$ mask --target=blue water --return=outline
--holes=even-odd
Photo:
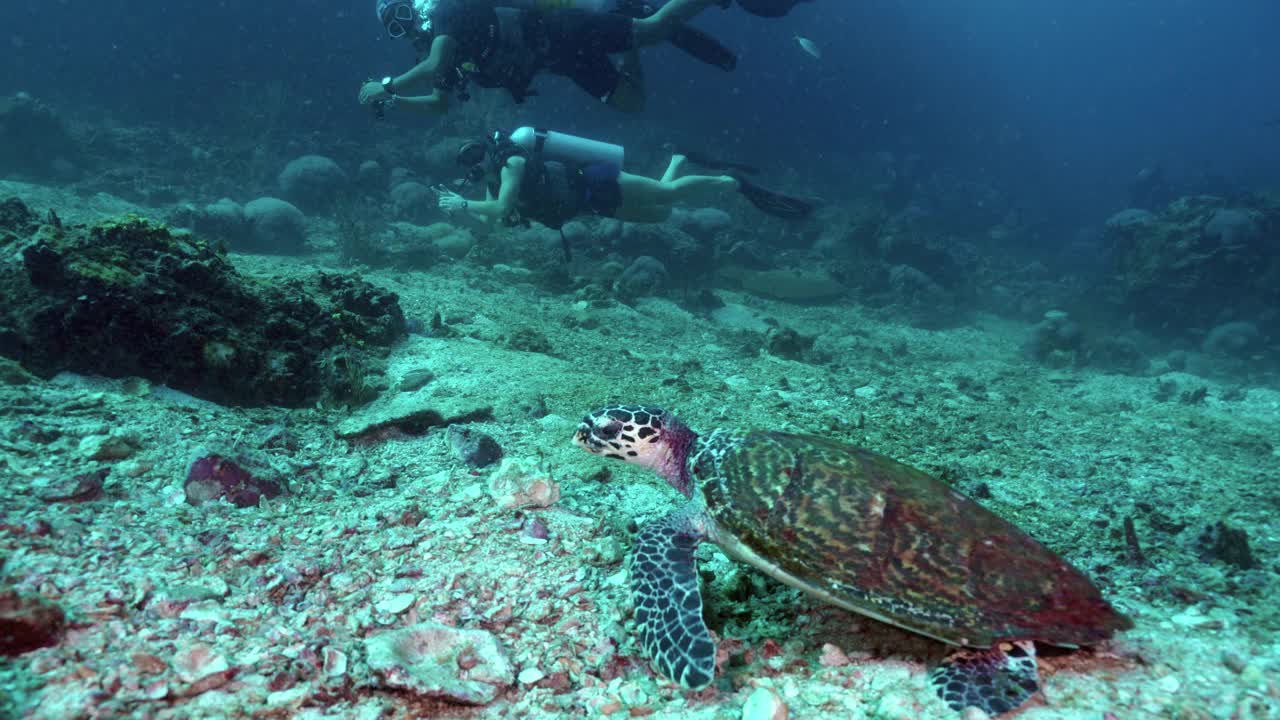
[[[517,120],[648,142],[663,134],[676,141],[699,141],[766,164],[787,165],[837,195],[844,162],[855,153],[875,151],[922,155],[929,164],[979,171],[1051,218],[1097,218],[1125,205],[1126,185],[1141,167],[1159,164],[1176,176],[1254,186],[1274,181],[1280,169],[1280,104],[1272,82],[1280,63],[1280,4],[1264,0],[1162,0],[1053,3],[995,0],[981,2],[817,0],[778,20],[763,20],[739,11],[709,10],[696,21],[742,55],[738,71],[725,75],[668,48],[646,50],[651,96],[647,114],[632,118],[605,110],[565,82],[544,77],[538,84],[541,95],[517,110]],[[290,121],[300,134],[317,130],[358,142],[376,132],[413,132],[416,124],[375,125],[354,99],[360,81],[408,67],[409,49],[383,35],[370,3],[323,0],[305,3],[213,2],[16,2],[0,4],[0,20],[6,46],[0,94],[24,90],[58,105],[127,122],[147,121],[193,127],[216,125],[255,83],[283,82],[295,103]],[[791,36],[808,36],[824,50],[819,62],[802,53]]]

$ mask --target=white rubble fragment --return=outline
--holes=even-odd
[[[528,470],[523,463],[514,458],[505,458],[489,480],[490,496],[504,509],[515,509],[533,507],[549,507],[560,499],[560,487],[556,481],[539,473]]]
[[[422,623],[411,627],[379,633],[365,639],[368,666],[388,686],[402,688],[425,696],[468,705],[483,705],[493,701],[501,690],[511,686],[515,680],[514,668],[504,648],[493,634],[479,630],[466,630],[435,623]]]
[[[742,714],[742,720],[787,720],[789,716],[789,711],[788,707],[781,697],[771,688],[763,687],[757,687],[748,697],[743,707]]]

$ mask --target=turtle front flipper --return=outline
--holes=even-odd
[[[632,595],[636,620],[644,649],[661,673],[689,689],[702,689],[714,679],[716,649],[702,615],[703,607],[696,570],[695,548],[706,537],[696,520],[697,513],[691,506],[643,527],[637,537],[630,569]]]
[[[970,706],[976,707],[993,716],[1008,712],[1019,707],[1039,689],[1039,680],[1036,665],[1034,646],[1030,641],[1020,641],[984,650],[961,650],[949,656],[931,674],[931,681],[939,696],[954,710],[961,711]]]

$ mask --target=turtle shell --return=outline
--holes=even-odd
[[[715,453],[708,453],[692,467],[713,524],[712,538],[733,556],[757,566],[781,580],[845,608],[951,644],[986,648],[999,641],[1026,639],[1061,645],[1091,645],[1132,624],[1112,608],[1084,574],[1010,523],[923,472],[873,452],[820,437],[772,432],[753,432]]]

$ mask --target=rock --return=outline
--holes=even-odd
[[[387,173],[378,161],[370,159],[362,162],[358,167],[356,175],[356,181],[360,188],[368,194],[386,187]]]
[[[417,223],[426,222],[433,215],[438,216],[438,212],[435,195],[426,185],[412,181],[405,181],[392,188],[390,195],[396,217],[401,220]]]
[[[7,97],[0,97],[0,164],[8,177],[64,178],[77,172],[77,165],[82,159],[83,152],[79,142],[59,115],[47,104],[25,92],[19,92]]]
[[[848,289],[822,268],[803,268],[760,270],[727,267],[720,270],[722,276],[739,282],[743,289],[754,294],[795,302],[814,302],[842,297]]]
[[[1221,208],[1216,210],[1204,226],[1203,231],[1206,238],[1213,240],[1224,246],[1240,246],[1252,244],[1259,241],[1263,235],[1264,217],[1262,213],[1251,209]]]
[[[723,210],[716,208],[705,207],[683,212],[679,214],[673,214],[672,220],[682,229],[701,238],[710,238],[722,231],[727,230],[732,226],[732,216]]]
[[[584,244],[590,239],[591,233],[585,222],[574,220],[566,223],[562,226],[561,231],[566,241],[572,246],[576,246],[580,244]]]
[[[0,592],[0,656],[11,657],[41,648],[54,646],[61,641],[66,622],[65,614],[58,606],[38,596],[21,595],[12,590]]]
[[[796,361],[802,361],[807,353],[813,348],[816,337],[803,335],[793,329],[781,327],[770,326],[766,332],[765,341],[766,350],[773,356]]]
[[[358,410],[339,423],[335,433],[342,438],[354,438],[392,429],[407,435],[423,435],[432,427],[486,419],[492,415],[490,406],[476,405],[449,394],[435,395],[433,384],[416,391],[400,393],[379,399]]]
[[[840,667],[846,665],[850,662],[846,654],[836,645],[824,642],[819,662],[823,667]]]
[[[502,509],[536,508],[549,507],[560,499],[560,487],[555,480],[540,473],[530,471],[520,462],[512,458],[507,458],[491,475],[489,481],[489,490],[491,496]]]
[[[1116,312],[1128,317],[1132,328],[1160,338],[1185,343],[1229,318],[1256,322],[1264,336],[1274,335],[1280,319],[1275,300],[1276,277],[1280,277],[1280,258],[1266,240],[1280,218],[1280,206],[1266,194],[1242,196],[1237,207],[1225,207],[1225,200],[1211,196],[1182,197],[1141,222],[1109,222],[1103,233],[1109,280],[1094,292],[1107,295]],[[1224,309],[1230,309],[1231,316],[1224,318]]]
[[[1247,531],[1237,528],[1220,521],[1205,528],[1198,539],[1197,544],[1200,551],[1201,559],[1222,562],[1243,570],[1253,569],[1257,564],[1251,552]]]
[[[787,720],[789,716],[789,710],[782,698],[772,689],[765,687],[757,687],[748,697],[743,707],[742,720]]]
[[[0,385],[8,385],[12,386],[25,385],[33,382],[38,379],[29,372],[18,362],[5,357],[0,357]]]
[[[169,600],[175,602],[199,602],[222,599],[229,594],[230,589],[226,581],[217,576],[208,575],[194,578],[190,581],[177,584],[160,591]]]
[[[382,599],[375,603],[375,610],[381,613],[391,615],[398,615],[413,606],[417,598],[413,593],[397,593]]]
[[[668,275],[666,267],[660,261],[653,257],[645,255],[638,257],[627,266],[615,284],[615,291],[620,298],[630,300],[645,296],[653,295],[662,289],[666,282]]]
[[[313,211],[321,211],[331,209],[340,196],[349,189],[347,175],[334,161],[324,156],[311,154],[299,157],[289,162],[277,177],[278,184],[284,196],[301,206]]]
[[[471,468],[482,468],[501,460],[503,453],[502,448],[491,436],[476,430],[458,425],[450,425],[447,431],[448,440],[454,456]]]
[[[322,668],[325,675],[331,678],[337,678],[347,674],[349,664],[348,655],[344,652],[338,649],[330,647],[326,647],[323,651],[322,656]]]
[[[139,447],[139,440],[136,434],[130,433],[113,432],[105,435],[91,435],[84,438],[79,442],[78,451],[81,456],[88,460],[109,461],[123,460],[133,456]]]
[[[410,169],[402,166],[393,167],[388,176],[388,188],[392,188],[408,180],[415,178],[416,174]]]
[[[269,197],[261,197],[250,202],[244,206],[244,214],[249,231],[242,241],[230,243],[233,250],[271,254],[296,254],[305,250],[306,234],[306,224],[304,215],[297,207],[281,199]]]
[[[1251,322],[1241,321],[1234,321],[1221,324],[1214,327],[1206,336],[1202,343],[1202,350],[1207,354],[1238,358],[1248,354],[1259,346],[1261,339],[1261,334],[1257,326]]]
[[[243,206],[228,198],[222,198],[214,203],[206,204],[201,208],[192,210],[189,216],[189,226],[198,234],[204,237],[222,241],[229,247],[243,246],[251,239],[247,237],[250,231],[250,227],[246,219]]]
[[[449,702],[470,705],[482,705],[492,702],[500,692],[515,683],[514,667],[495,635],[485,631],[460,629],[433,623],[422,623],[405,629],[381,633],[365,639],[368,667],[385,685]]]
[[[35,230],[28,236],[0,231],[0,286],[4,287],[5,302],[0,304],[0,356],[10,357],[41,378],[67,371],[114,377],[135,377],[210,401],[243,405],[312,405],[318,400],[345,401],[366,392],[385,361],[386,348],[405,336],[405,321],[396,296],[349,274],[319,272],[276,282],[245,280],[221,250],[197,236],[174,232],[134,216],[87,225],[68,225],[58,233]]]
[[[1156,217],[1150,211],[1138,208],[1131,208],[1117,212],[1112,215],[1105,223],[1106,227],[1111,230],[1146,225],[1152,223]]]
[[[1059,368],[1083,364],[1085,359],[1084,346],[1085,339],[1082,327],[1064,311],[1050,310],[1044,314],[1042,321],[1032,328],[1031,335],[1025,347],[1027,353],[1037,361]]]
[[[194,506],[224,498],[237,507],[256,507],[262,498],[271,498],[283,494],[283,488],[281,484],[271,479],[256,477],[231,460],[215,454],[199,458],[190,467],[184,487],[186,501]]]
[[[38,495],[41,500],[48,503],[61,502],[90,502],[101,498],[103,494],[105,481],[111,472],[111,468],[103,468],[98,470],[79,474],[59,486],[50,487]]]
[[[469,230],[454,227],[446,223],[437,223],[427,227],[432,236],[430,242],[444,255],[456,259],[461,259],[467,256],[476,243],[474,237]]]

